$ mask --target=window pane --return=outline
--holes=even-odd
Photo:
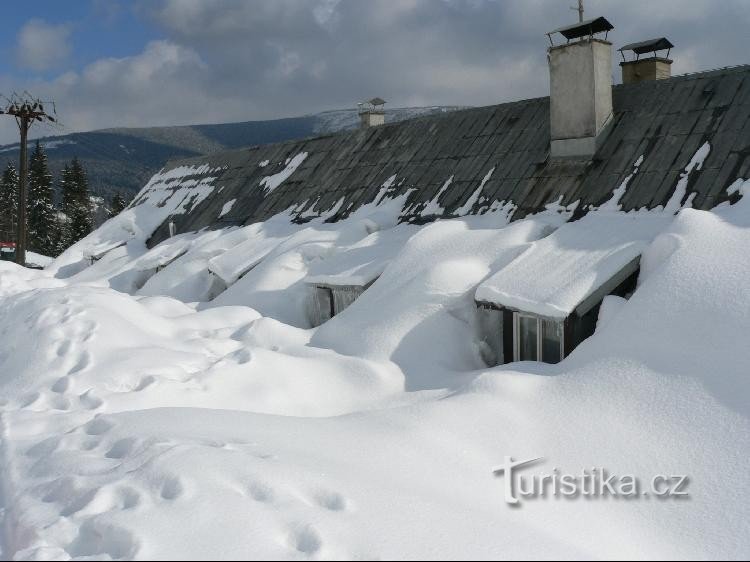
[[[537,349],[537,318],[525,316],[519,316],[518,320],[519,328],[519,356],[518,360],[525,360],[534,361],[538,360]]]
[[[549,363],[558,363],[562,357],[561,351],[562,329],[562,323],[549,320],[541,320],[542,330],[542,361]]]
[[[313,326],[318,326],[329,320],[333,315],[333,299],[331,290],[325,287],[315,286],[313,290],[313,297],[310,309],[310,321]]]
[[[339,314],[349,306],[364,292],[363,288],[356,286],[340,286],[332,290],[333,298],[333,314]]]
[[[493,366],[505,363],[503,345],[504,341],[503,334],[503,311],[486,305],[480,305],[478,308],[478,319],[480,346],[480,351],[483,359],[488,365]]]

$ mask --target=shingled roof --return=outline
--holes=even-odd
[[[410,222],[429,220],[421,211],[437,198],[442,216],[451,216],[460,208],[482,214],[494,204],[513,204],[515,219],[542,209],[553,201],[565,206],[578,202],[578,213],[607,201],[626,176],[633,174],[635,161],[644,156],[620,202],[624,211],[665,205],[677,188],[679,178],[698,149],[708,141],[711,149],[701,169],[690,174],[684,201],[691,197],[693,207],[707,209],[730,198],[725,188],[739,177],[750,177],[750,65],[613,87],[614,117],[607,137],[591,161],[549,159],[549,97],[454,112],[349,132],[227,152],[168,164],[167,172],[181,166],[212,171],[214,192],[163,223],[152,236],[151,245],[168,237],[168,220],[175,221],[180,232],[257,222],[287,210],[297,220],[335,210],[329,220],[341,219],[363,204],[373,202],[386,184],[392,194],[409,193],[401,219]],[[286,179],[270,190],[268,177],[276,174]],[[200,171],[172,188],[203,178]],[[297,166],[290,174],[287,165],[292,160]],[[449,188],[442,189],[452,176]]]

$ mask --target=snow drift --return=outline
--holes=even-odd
[[[4,513],[1,546],[4,557],[22,559],[96,559],[609,558],[745,558],[749,551],[746,457],[750,447],[750,349],[741,339],[750,331],[750,206],[745,196],[732,206],[660,214],[660,224],[637,249],[644,254],[638,288],[630,299],[603,306],[598,331],[558,365],[519,363],[488,369],[482,363],[474,330],[474,295],[480,284],[516,266],[524,255],[569,237],[568,215],[550,211],[507,225],[507,208],[483,217],[460,217],[420,227],[395,227],[403,200],[387,199],[333,225],[321,217],[299,226],[281,215],[262,224],[177,236],[149,250],[144,243],[159,218],[151,205],[132,207],[40,272],[0,263],[0,389],[3,398],[0,497]],[[593,466],[649,478],[660,473],[689,476],[689,500],[530,498],[515,510],[503,502],[502,482],[491,471],[504,457],[545,459],[547,469],[576,473]],[[305,315],[305,281],[320,276],[379,277],[355,303],[318,329],[309,329]],[[744,179],[731,188],[743,196],[750,189]],[[168,187],[151,187],[161,202]],[[172,208],[186,200],[174,192]]]

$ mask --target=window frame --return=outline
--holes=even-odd
[[[547,319],[533,314],[513,311],[513,357],[514,361],[520,361],[520,351],[521,347],[520,334],[520,318],[531,319],[536,321],[536,362],[543,362],[543,337],[542,322],[546,320],[558,324],[560,337],[559,361],[563,360],[565,356],[565,335],[564,322],[557,320]]]

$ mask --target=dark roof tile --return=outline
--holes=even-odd
[[[399,180],[390,193],[402,193],[414,189],[408,200],[416,204],[431,200],[451,175],[456,178],[440,200],[451,211],[467,201],[492,166],[496,169],[483,191],[482,201],[474,210],[485,210],[491,203],[512,201],[517,207],[516,218],[543,208],[563,195],[564,205],[580,199],[583,208],[606,201],[612,192],[633,169],[634,161],[643,153],[644,161],[621,201],[625,210],[664,205],[673,193],[677,180],[697,149],[708,140],[712,149],[702,171],[694,171],[688,189],[697,191],[693,205],[703,209],[726,199],[724,188],[737,177],[750,175],[750,65],[683,76],[661,81],[615,86],[613,91],[614,119],[610,132],[591,162],[549,161],[549,99],[542,98],[419,118],[367,129],[223,153],[172,163],[168,166],[208,163],[210,167],[227,166],[216,181],[218,189],[185,216],[175,217],[181,231],[226,225],[217,219],[223,205],[233,198],[239,199],[230,214],[232,220],[247,223],[263,220],[292,206],[324,212],[344,198],[340,217],[373,200],[386,180],[395,174]],[[265,198],[258,184],[263,177],[284,170],[286,159],[307,151],[307,158],[293,175]],[[162,224],[149,243],[154,244],[168,235],[168,229]],[[261,169],[259,162],[269,159],[269,165]]]

